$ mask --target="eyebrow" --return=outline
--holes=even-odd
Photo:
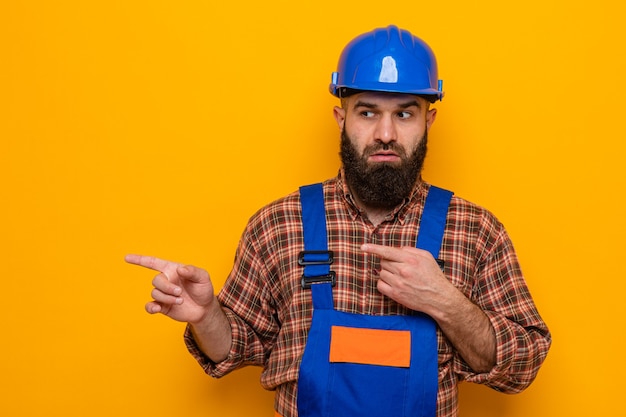
[[[359,100],[354,104],[354,108],[363,107],[371,109],[375,109],[379,107],[377,104],[363,101]],[[420,105],[417,100],[411,100],[406,102],[397,104],[397,107],[404,109],[414,106],[418,107],[419,109]]]

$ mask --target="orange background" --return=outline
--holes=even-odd
[[[501,395],[481,386],[463,385],[461,395],[462,417],[583,416],[624,415],[621,367],[626,266],[623,253],[626,224],[622,202],[624,183],[625,7],[615,0],[582,1],[574,0],[504,2],[492,0],[383,3],[376,1],[268,1],[264,2],[23,0],[0,4],[0,149],[2,265],[0,371],[0,415],[7,416],[272,416],[272,395],[258,387],[259,369],[246,369],[218,381],[207,378],[186,351],[182,341],[183,324],[143,312],[153,274],[123,263],[124,253],[140,252],[208,268],[219,288],[230,269],[237,241],[248,217],[262,205],[302,185],[334,176],[338,167],[338,132],[330,110],[337,102],[326,90],[342,47],[356,34],[392,23],[409,29],[430,43],[438,57],[446,95],[431,133],[425,178],[491,209],[506,225],[516,245],[534,298],[554,334],[554,346],[535,384],[518,396]]]

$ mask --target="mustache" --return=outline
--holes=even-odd
[[[365,148],[363,152],[363,156],[367,157],[373,154],[377,153],[381,151],[385,151],[386,152],[391,151],[404,159],[407,155],[405,149],[396,142],[390,142],[388,143],[377,143],[369,145]]]

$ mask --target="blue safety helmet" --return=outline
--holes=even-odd
[[[344,49],[339,60],[337,72],[333,72],[330,87],[330,92],[337,97],[345,97],[360,91],[374,91],[404,93],[424,96],[432,102],[443,99],[442,80],[438,80],[438,75],[436,59],[431,49],[426,43],[409,32],[392,25],[385,28],[381,28],[362,34],[351,41]]]

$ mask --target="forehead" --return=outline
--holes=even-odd
[[[399,93],[379,92],[368,91],[355,94],[346,98],[347,102],[350,107],[361,105],[375,106],[380,107],[406,107],[412,105],[416,105],[419,107],[428,107],[428,101],[422,97],[416,95]]]

